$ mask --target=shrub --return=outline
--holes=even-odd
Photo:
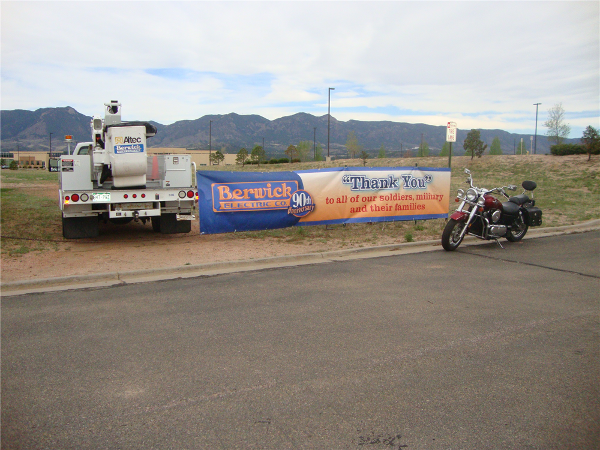
[[[553,145],[550,150],[552,155],[561,156],[568,155],[583,154],[587,154],[586,150],[583,145],[579,144],[559,144],[557,145]]]

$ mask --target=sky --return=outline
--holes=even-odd
[[[549,108],[561,103],[573,138],[580,138],[586,126],[600,127],[600,2],[596,1],[445,1],[437,2],[413,1],[265,1],[167,1],[22,1],[1,1],[1,110],[71,106],[85,115],[103,115],[103,104],[113,99],[122,102],[122,120],[154,120],[165,125],[180,120],[193,120],[205,115],[235,113],[260,115],[271,120],[301,112],[322,116],[327,114],[329,92],[332,117],[338,120],[388,121],[444,125],[453,120],[460,129],[499,129],[519,133],[535,133],[536,103],[540,103],[537,122],[538,134],[543,135]]]

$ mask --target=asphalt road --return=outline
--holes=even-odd
[[[104,288],[2,297],[2,449],[366,449],[600,449],[600,231],[528,240],[522,243],[464,247],[455,252],[432,252]]]

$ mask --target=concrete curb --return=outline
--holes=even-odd
[[[1,295],[18,295],[28,293],[110,286],[142,282],[213,275],[311,264],[318,264],[353,259],[370,258],[440,250],[441,246],[440,239],[425,241],[341,250],[247,260],[208,263],[168,268],[150,269],[122,272],[109,272],[101,274],[71,276],[0,283]],[[525,239],[596,230],[600,229],[600,219],[575,225],[547,228],[534,228],[529,231]],[[466,237],[463,246],[489,244],[490,241],[484,241],[471,237]]]

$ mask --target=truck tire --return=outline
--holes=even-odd
[[[62,218],[63,236],[66,239],[78,239],[99,237],[99,225],[97,216],[93,216],[91,217],[84,217]]]
[[[186,220],[184,221],[177,221],[176,214],[172,213],[168,214],[164,214],[160,216],[159,229],[162,234],[189,233],[191,230],[191,221]],[[154,228],[154,221],[153,223],[153,230]]]
[[[157,233],[161,231],[160,224],[160,216],[152,216],[151,219],[152,228],[154,232],[158,232]]]

